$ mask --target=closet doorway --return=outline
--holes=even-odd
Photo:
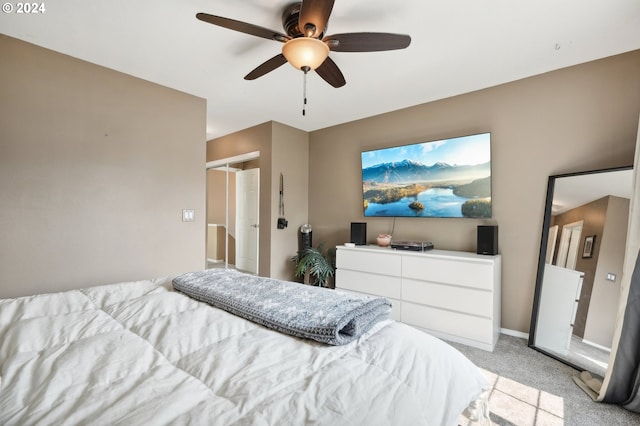
[[[226,268],[235,268],[254,274],[258,274],[259,232],[259,151],[208,162],[207,169],[207,268],[221,267]]]

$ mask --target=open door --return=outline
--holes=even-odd
[[[236,201],[237,205],[236,212],[236,269],[253,274],[258,274],[259,221],[259,195],[260,169],[257,168],[236,172]]]

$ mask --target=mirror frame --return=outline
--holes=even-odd
[[[547,247],[547,243],[549,231],[549,226],[551,222],[551,213],[554,196],[555,184],[557,179],[565,177],[570,177],[628,170],[633,170],[633,165],[625,166],[561,174],[548,176],[548,181],[542,229],[541,236],[534,296],[529,333],[528,346],[579,371],[584,371],[585,369],[575,364],[540,347],[535,345],[535,340],[540,300],[542,289],[542,284],[544,273],[544,268],[546,261]]]

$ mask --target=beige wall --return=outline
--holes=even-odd
[[[0,118],[0,298],[17,296],[168,275],[205,267],[205,151],[206,105],[204,100],[69,57],[4,36],[0,36]],[[181,209],[195,209],[196,222],[182,223]]]
[[[206,155],[207,162],[219,160],[259,151],[260,158],[259,162],[260,168],[260,225],[271,223],[271,194],[272,190],[271,169],[271,155],[272,123],[265,123],[234,133],[207,142]],[[269,245],[271,238],[271,226],[259,226],[259,258],[258,273],[262,276],[270,276],[271,251]]]
[[[350,221],[368,222],[368,239],[391,229],[391,219],[363,219],[360,168],[360,151],[489,131],[492,135],[492,180],[494,221],[499,225],[499,248],[503,257],[502,292],[502,327],[523,332],[529,329],[548,175],[632,164],[640,110],[640,50],[629,53],[529,78],[519,81],[346,124],[312,132],[309,139],[310,177],[309,219],[314,229],[314,243],[324,241],[332,245],[348,241]],[[476,226],[486,222],[472,219],[397,219],[394,233],[397,239],[431,240],[437,248],[468,251],[476,251]]]
[[[622,274],[628,226],[630,200],[624,198],[609,196],[605,222],[599,249],[599,255],[591,297],[591,303],[588,312],[584,334],[584,340],[606,347],[611,348],[617,315],[620,293],[620,285]],[[613,273],[617,277],[615,282],[606,280],[607,273]]]
[[[293,266],[289,259],[297,252],[297,227],[307,222],[308,202],[307,195],[308,183],[308,133],[276,122],[268,122],[207,142],[207,162],[236,156],[256,151],[260,151],[260,194],[259,275],[283,279],[293,279]],[[277,230],[277,224],[279,201],[279,182],[280,172],[285,176],[285,211],[289,226],[283,230]]]
[[[271,277],[289,280],[293,279],[293,273],[294,265],[291,259],[297,252],[300,226],[308,222],[308,166],[309,162],[308,133],[277,123],[273,123],[272,162],[272,188],[271,197],[273,201],[271,205],[272,222],[270,224],[272,231],[271,250],[273,254],[271,258]],[[284,191],[285,217],[289,223],[286,229],[277,229],[277,219],[279,215],[279,184],[280,172],[284,178]]]

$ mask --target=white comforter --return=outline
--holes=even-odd
[[[359,340],[343,346],[329,346],[280,334],[174,292],[168,280],[150,280],[0,301],[0,425],[85,424],[97,425],[132,424],[158,425],[167,424],[218,425],[238,424],[259,425],[455,425],[459,413],[488,386],[477,368],[456,350],[437,339],[401,323],[385,321]]]

